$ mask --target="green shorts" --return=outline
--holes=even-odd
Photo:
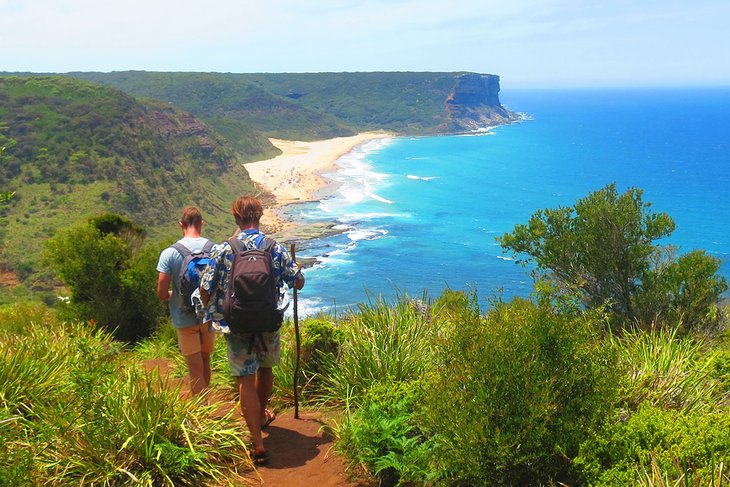
[[[235,377],[255,374],[260,367],[271,368],[275,365],[279,364],[281,355],[280,333],[277,331],[268,333],[235,335],[230,333],[224,334],[227,342],[227,356],[231,375]]]

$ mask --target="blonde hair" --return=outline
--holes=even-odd
[[[256,197],[250,196],[241,196],[232,204],[232,212],[236,222],[241,229],[252,224],[258,224],[263,214],[263,208],[260,202]]]

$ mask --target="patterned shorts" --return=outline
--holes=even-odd
[[[227,342],[227,356],[231,375],[235,377],[255,374],[259,367],[270,368],[279,363],[281,355],[280,333],[278,331],[268,333],[235,335],[230,333],[224,334]]]

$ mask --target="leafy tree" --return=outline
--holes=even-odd
[[[528,259],[517,261],[523,264],[530,261],[535,262],[537,278],[547,279],[564,292],[577,295],[587,308],[606,307],[618,325],[647,324],[664,320],[682,322],[686,329],[717,322],[717,302],[727,287],[726,280],[717,274],[720,261],[699,250],[676,259],[672,255],[672,247],[658,245],[655,241],[672,234],[676,223],[665,213],[654,213],[642,198],[642,189],[630,188],[623,194],[618,194],[615,183],[578,200],[574,206],[540,210],[533,215],[527,224],[516,225],[513,231],[498,239],[505,250],[527,255]]]
[[[95,321],[104,328],[113,332],[118,339],[130,341],[150,335],[164,311],[156,296],[155,290],[157,275],[155,268],[157,249],[151,245],[142,243],[143,231],[127,220],[115,215],[105,215],[59,232],[46,242],[42,260],[49,265],[71,291],[69,310],[75,318]]]

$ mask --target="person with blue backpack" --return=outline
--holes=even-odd
[[[198,394],[209,386],[211,377],[210,358],[213,350],[215,334],[209,323],[203,319],[204,312],[198,296],[200,274],[207,265],[214,243],[201,235],[203,223],[202,215],[198,207],[190,206],[183,210],[179,223],[183,237],[172,245],[161,252],[157,266],[158,275],[157,292],[159,298],[168,303],[172,324],[177,332],[179,349],[186,360],[190,378],[190,389],[193,394]]]
[[[283,314],[289,303],[286,288],[302,289],[305,281],[299,267],[286,248],[260,231],[259,224],[264,210],[259,200],[251,196],[242,196],[233,203],[232,212],[240,231],[228,240],[214,247],[209,266],[201,276],[200,294],[214,327],[222,332],[227,342],[227,356],[231,375],[237,379],[241,410],[252,440],[252,459],[256,465],[265,465],[270,457],[263,444],[262,432],[276,417],[267,407],[273,386],[273,366],[280,362],[281,350],[279,330],[283,320]]]

